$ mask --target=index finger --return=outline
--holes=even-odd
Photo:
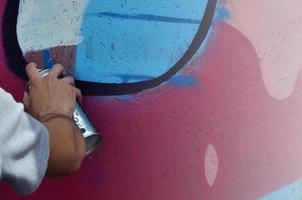
[[[65,76],[66,74],[66,72],[63,66],[59,64],[55,64],[52,68],[48,75],[49,77],[57,79],[59,76]]]
[[[27,65],[26,68],[26,72],[31,83],[32,84],[38,84],[41,79],[42,79],[39,72],[38,73],[37,65],[35,63],[31,63]]]

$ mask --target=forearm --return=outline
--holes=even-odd
[[[64,117],[54,117],[49,120],[43,123],[49,132],[50,144],[50,155],[47,172],[47,176],[53,177],[64,176],[62,175],[70,174],[76,171],[80,168],[82,160],[84,159],[85,153],[85,143],[83,137],[78,128],[72,120]]]

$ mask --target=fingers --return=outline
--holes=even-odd
[[[66,72],[63,66],[59,64],[55,64],[51,70],[48,75],[51,79],[52,78],[56,79],[61,76],[65,76],[66,74]]]
[[[35,63],[31,63],[27,65],[26,68],[26,72],[30,81],[32,85],[38,85],[41,81],[42,80],[37,68],[37,65]]]
[[[60,80],[65,81],[63,82],[71,86],[72,86],[75,92],[77,101],[81,104],[82,102],[82,96],[81,91],[77,88],[75,86],[75,82],[73,78],[68,76],[69,77],[65,77],[62,79]]]
[[[73,78],[69,76],[65,77],[61,80],[63,81],[67,84],[71,85],[71,86],[75,87],[75,82]]]
[[[74,88],[76,93],[76,98],[79,103],[82,104],[82,95],[81,91],[77,88]]]
[[[25,90],[23,98],[23,103],[25,107],[25,109],[28,109],[29,105],[29,96],[27,92]]]
[[[77,88],[75,86],[75,82],[73,78],[69,76],[65,77],[60,80],[62,81],[66,84],[67,84],[72,87],[73,91],[75,92],[76,98],[79,103],[82,103],[82,95],[81,91]]]

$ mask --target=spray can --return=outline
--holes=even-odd
[[[75,123],[79,128],[85,140],[86,146],[86,155],[88,155],[92,153],[102,141],[102,137],[100,133],[98,133],[95,127],[89,118],[86,114],[83,109],[79,103],[76,103],[76,105],[75,110],[73,115],[73,119]],[[39,70],[41,77],[43,77],[47,76],[50,71],[50,69],[41,69],[43,70]],[[28,82],[26,87],[28,91],[29,87],[30,89],[30,82]]]

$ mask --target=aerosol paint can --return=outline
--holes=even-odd
[[[102,137],[100,133],[99,134],[91,121],[88,117],[79,103],[76,103],[75,112],[74,110],[73,119],[74,121],[79,128],[85,140],[86,146],[86,155],[88,155],[92,153],[102,141]],[[43,77],[47,76],[50,71],[50,69],[42,69],[44,70],[39,70],[41,77]],[[27,86],[27,91],[30,87],[30,82],[28,82],[26,88]]]

